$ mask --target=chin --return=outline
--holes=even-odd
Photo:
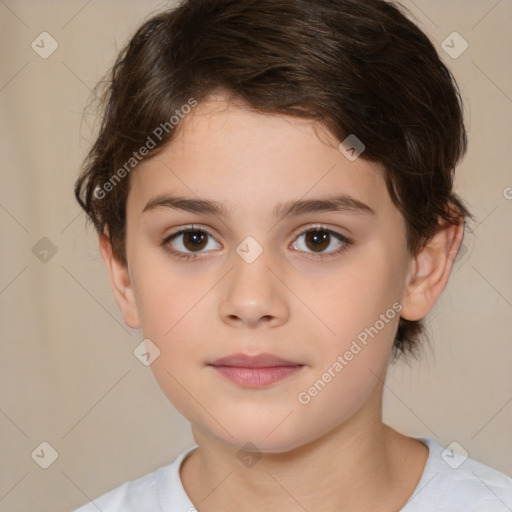
[[[279,454],[289,452],[317,439],[321,434],[315,431],[314,427],[308,428],[308,424],[298,417],[293,419],[294,413],[293,411],[287,419],[286,414],[272,415],[265,417],[258,416],[253,412],[245,416],[236,411],[236,417],[227,417],[219,418],[219,422],[227,428],[229,434],[217,424],[212,424],[210,420],[206,426],[203,422],[202,430],[206,430],[220,441],[237,450],[243,448],[248,451]]]

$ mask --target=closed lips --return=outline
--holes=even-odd
[[[278,367],[303,366],[303,364],[288,360],[269,354],[262,354],[253,356],[242,354],[235,354],[218,359],[209,365],[217,367],[222,366],[245,368],[261,368]]]

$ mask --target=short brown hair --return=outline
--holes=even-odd
[[[99,133],[84,163],[82,173],[75,184],[75,195],[99,233],[108,230],[115,256],[126,265],[125,243],[126,204],[129,178],[112,181],[117,170],[147,143],[149,136],[193,97],[199,104],[219,89],[261,112],[290,115],[319,121],[341,141],[352,133],[365,144],[364,158],[383,163],[389,196],[404,216],[408,249],[413,256],[437,231],[441,220],[457,225],[472,216],[453,190],[454,169],[465,151],[467,142],[463,119],[463,105],[455,79],[439,57],[428,37],[404,14],[402,5],[380,0],[185,0],[177,8],[154,15],[142,25],[120,53],[106,81],[99,83],[96,91],[105,85],[102,96],[103,115]],[[394,343],[394,355],[412,353],[424,331],[423,322],[400,319]],[[173,137],[177,130],[167,129],[148,155],[154,157]],[[108,198],[99,198],[97,192],[110,180]]]

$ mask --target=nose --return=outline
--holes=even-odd
[[[289,316],[289,306],[287,298],[287,288],[283,283],[284,279],[277,263],[267,256],[267,251],[263,251],[254,261],[247,260],[235,253],[232,259],[233,268],[224,281],[224,289],[219,307],[219,311],[222,321],[233,327],[244,327],[254,329],[261,325],[269,328],[281,325],[287,321]]]

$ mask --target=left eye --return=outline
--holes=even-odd
[[[339,253],[348,247],[352,243],[346,237],[330,229],[319,226],[311,228],[297,235],[296,240],[292,245],[297,250],[311,254],[313,258],[317,258],[328,257]],[[178,258],[193,259],[208,251],[208,236],[214,240],[213,236],[203,229],[188,227],[170,235],[162,242],[166,249]],[[337,242],[338,246],[329,252],[325,250],[332,246],[333,242]],[[306,249],[299,247],[301,245],[305,246]],[[209,250],[216,249],[210,246]],[[308,249],[313,251],[309,253]]]
[[[328,255],[336,254],[345,248],[350,244],[349,240],[341,234],[326,228],[320,227],[315,227],[304,232],[297,237],[297,240],[301,240],[306,248],[305,253],[309,248],[315,253],[323,253],[327,252]],[[339,245],[330,251],[324,251],[331,246],[333,241],[336,241]],[[294,246],[301,245],[296,242],[295,241]],[[304,250],[299,247],[298,250]]]

